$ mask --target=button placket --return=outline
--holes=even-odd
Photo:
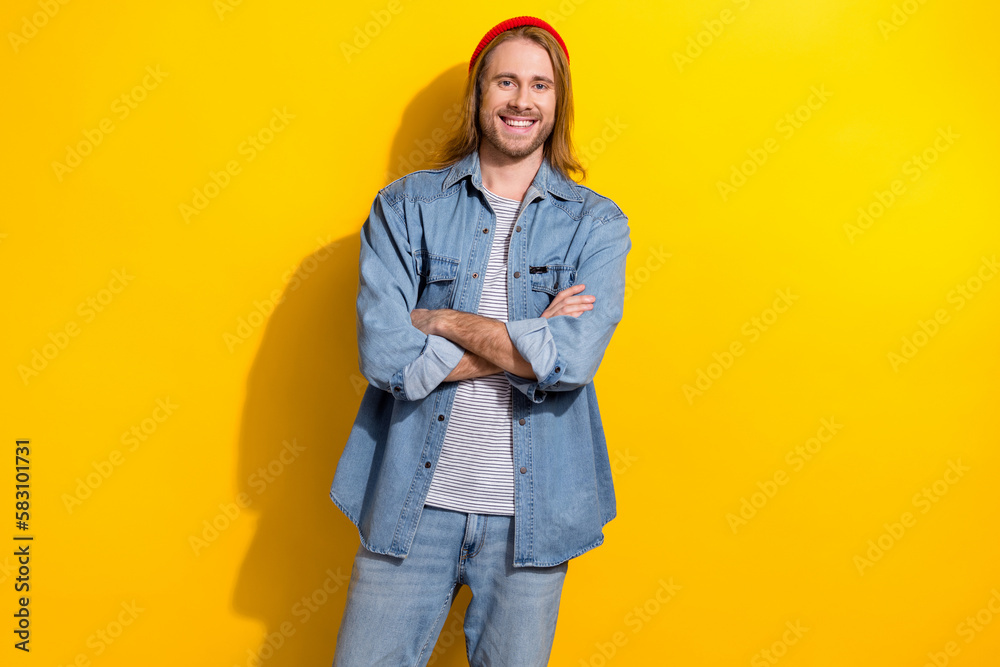
[[[479,266],[483,271],[476,270],[469,274],[470,279],[477,280],[481,277],[485,277],[486,266],[488,263],[491,244],[482,243],[481,245],[478,239],[474,240],[470,249],[469,264],[470,268]],[[474,287],[473,291],[479,290],[476,300],[475,308],[468,311],[475,313],[478,309],[483,283],[479,283],[478,287]],[[486,207],[493,226],[496,227],[496,222],[495,215],[487,203]],[[486,225],[481,230],[483,234],[489,234],[490,230],[490,226]],[[463,310],[462,304],[456,303],[455,308]],[[477,256],[483,255],[482,262],[477,262]],[[463,287],[463,297],[465,293],[465,289]],[[479,222],[482,223],[481,217]],[[479,251],[482,246],[483,250]]]

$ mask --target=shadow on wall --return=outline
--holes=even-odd
[[[296,667],[331,664],[354,557],[359,545],[358,530],[329,499],[329,487],[367,383],[358,371],[355,309],[359,239],[356,233],[327,245],[303,260],[266,325],[261,344],[249,374],[239,440],[238,486],[251,500],[247,513],[257,517],[257,528],[237,580],[233,606],[238,613],[265,621],[266,635],[255,645],[233,648],[233,667]],[[437,77],[409,103],[396,133],[385,174],[386,183],[410,171],[428,167],[429,153],[453,125],[468,69],[460,64]],[[445,625],[429,664],[451,667],[467,664],[461,618],[471,596],[464,586]],[[353,212],[359,231],[368,210]]]

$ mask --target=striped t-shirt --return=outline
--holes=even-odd
[[[441,452],[424,504],[470,513],[514,515],[514,480],[512,446],[512,402],[511,385],[501,371],[492,375],[459,381]],[[497,196],[484,188],[487,198],[496,214],[497,224],[486,270],[477,314],[506,322],[508,318],[507,297],[507,260],[511,230],[520,205],[519,201]]]

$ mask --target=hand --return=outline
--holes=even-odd
[[[445,314],[445,309],[428,309],[418,308],[411,311],[411,321],[414,327],[426,334],[439,334],[439,328],[440,318]]]
[[[587,287],[583,284],[578,284],[560,291],[540,316],[548,318],[559,315],[577,317],[585,311],[593,309],[596,297],[592,295],[577,295]]]

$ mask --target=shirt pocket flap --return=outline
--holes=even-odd
[[[416,267],[417,274],[423,278],[428,283],[433,282],[453,280],[457,277],[459,264],[459,260],[441,255],[431,253],[424,249],[420,249],[415,253]]]
[[[553,264],[529,267],[532,290],[544,292],[554,296],[560,291],[575,284],[576,276],[576,268],[570,265]]]

